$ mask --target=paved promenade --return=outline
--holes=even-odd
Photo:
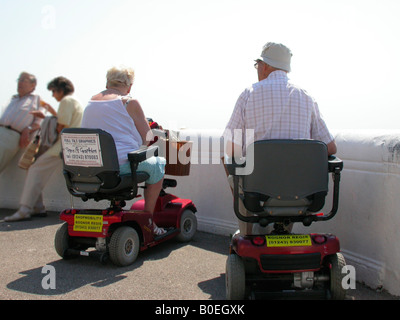
[[[52,212],[45,218],[34,218],[30,221],[8,223],[3,221],[5,216],[11,214],[14,210],[0,209],[0,259],[1,263],[0,284],[0,300],[95,300],[99,299],[106,300],[225,300],[225,264],[230,238],[202,232],[198,232],[192,241],[186,244],[179,243],[173,240],[142,252],[134,264],[128,267],[118,268],[109,262],[104,265],[93,258],[81,257],[70,260],[62,260],[54,250],[54,235],[61,222],[58,217],[58,213]],[[349,291],[348,300],[388,300],[399,299],[384,292],[376,292],[357,283],[357,289]],[[42,281],[48,273],[44,268],[47,264],[53,267],[56,273],[55,289],[43,289]]]

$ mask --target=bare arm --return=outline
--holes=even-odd
[[[242,146],[230,141],[228,141],[226,145],[226,154],[228,157],[238,159],[242,157],[243,155],[242,150]]]
[[[336,153],[337,151],[337,146],[335,140],[331,141],[331,142],[327,144],[328,151],[328,155],[332,155]]]
[[[151,131],[150,127],[142,109],[140,103],[136,100],[131,100],[127,106],[127,111],[133,120],[138,131],[141,136],[143,143],[143,144],[148,145],[152,139],[152,136],[147,136]]]

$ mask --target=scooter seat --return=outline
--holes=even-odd
[[[63,157],[64,165],[63,172],[69,192],[74,196],[81,197],[82,199],[109,200],[113,201],[128,200],[133,199],[137,194],[138,184],[146,181],[149,177],[148,173],[136,171],[139,163],[156,154],[158,149],[156,147],[142,148],[128,153],[128,158],[131,168],[131,173],[120,175],[120,170],[117,151],[113,137],[108,133],[100,129],[78,128],[67,128],[62,130],[61,137],[63,144]],[[85,162],[85,155],[79,153],[91,151],[97,161],[89,161]],[[95,146],[87,146],[80,142],[82,145],[76,146],[72,144],[78,141],[86,141],[87,138]],[[71,161],[76,158],[80,161]]]

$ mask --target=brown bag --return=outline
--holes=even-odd
[[[166,141],[166,157],[167,163],[165,167],[165,175],[184,176],[188,176],[190,173],[190,168],[191,164],[190,160],[191,154],[191,150],[193,142],[191,141],[170,141],[168,138]],[[183,164],[180,160],[185,160],[189,162]]]
[[[37,135],[35,137],[29,144],[26,148],[19,161],[18,164],[19,167],[26,170],[35,162],[37,153],[38,153],[40,145],[40,137],[41,136]]]

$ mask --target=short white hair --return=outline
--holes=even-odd
[[[113,68],[109,69],[106,76],[107,80],[107,86],[119,86],[124,85],[129,87],[129,86],[133,84],[134,78],[134,70],[130,68],[122,67],[111,67]]]
[[[37,81],[36,77],[32,74],[29,73],[25,71],[24,71],[20,73],[19,78],[21,78],[25,76],[29,79],[30,82],[36,86],[37,82]]]

